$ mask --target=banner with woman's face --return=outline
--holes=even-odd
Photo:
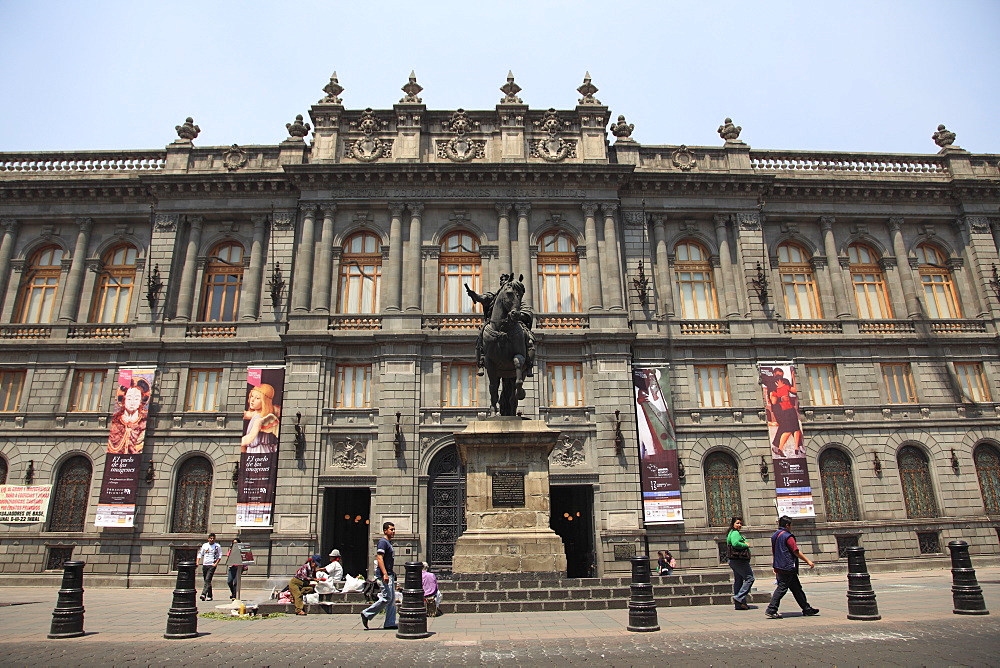
[[[815,512],[809,477],[805,441],[799,413],[798,388],[796,382],[795,366],[789,362],[761,363],[758,366],[762,399],[765,411],[775,481],[777,514],[792,517],[815,517]]]
[[[260,366],[247,369],[247,384],[243,420],[243,432],[240,442],[240,460],[237,493],[236,526],[266,528],[273,526],[273,508],[275,496],[284,375],[285,367],[266,367]]]

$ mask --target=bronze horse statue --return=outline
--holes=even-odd
[[[522,276],[515,280],[511,279],[503,282],[494,297],[491,311],[482,332],[484,364],[489,381],[491,404],[493,410],[503,416],[517,416],[517,402],[525,398],[523,383],[532,361],[531,349],[525,318],[530,324],[531,316],[530,309],[521,306],[525,290]]]

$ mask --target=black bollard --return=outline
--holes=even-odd
[[[947,544],[951,552],[953,583],[952,589],[954,605],[954,614],[977,615],[988,615],[990,611],[986,609],[983,594],[976,577],[975,571],[972,567],[968,543],[964,541],[951,541]]]
[[[64,569],[62,586],[58,593],[57,605],[53,612],[53,616],[49,633],[46,637],[53,639],[79,637],[85,635],[84,629],[83,582],[83,569],[86,563],[82,561],[67,561],[63,563]]]
[[[861,547],[846,547],[848,562],[848,589],[847,593],[848,605],[848,619],[855,620],[875,621],[881,619],[876,602],[876,595],[871,585],[864,554],[865,550]]]
[[[422,580],[422,562],[405,562],[405,574],[402,603],[398,611],[398,629],[395,637],[402,639],[420,639],[429,637],[431,633],[427,631],[427,619]]]
[[[168,613],[167,628],[163,638],[170,639],[182,639],[198,637],[197,620],[198,610],[196,602],[195,573],[196,565],[194,561],[178,562],[178,574],[171,607]]]
[[[626,629],[633,632],[651,632],[660,630],[657,618],[656,606],[651,581],[649,557],[636,557],[630,559],[632,566],[632,581],[630,587],[629,614],[629,623]]]

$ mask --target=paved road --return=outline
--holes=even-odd
[[[431,637],[423,640],[397,640],[393,631],[363,630],[359,618],[343,615],[315,615],[249,622],[199,619],[199,639],[166,641],[162,637],[171,600],[170,591],[147,589],[89,589],[85,594],[87,636],[78,639],[46,640],[57,592],[22,588],[0,588],[0,664],[12,666],[139,666],[186,665],[235,666],[404,665],[467,666],[471,665],[726,666],[764,665],[787,666],[1000,666],[1000,568],[978,571],[987,604],[995,608],[990,616],[954,616],[948,570],[873,575],[882,621],[862,622],[846,620],[846,577],[822,576],[804,580],[811,604],[821,609],[821,616],[806,618],[792,611],[795,603],[786,597],[783,620],[765,620],[762,609],[772,582],[759,572],[756,610],[741,612],[726,606],[659,609],[659,633],[628,633],[628,610],[547,613],[449,614],[430,620]]]

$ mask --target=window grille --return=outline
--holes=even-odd
[[[614,543],[613,546],[614,559],[617,561],[627,561],[636,556],[636,547],[634,543]]]
[[[939,532],[917,532],[918,541],[920,554],[938,554],[942,552],[940,542]]]
[[[1000,449],[990,444],[984,443],[977,446],[974,452],[974,462],[986,512],[991,513],[1000,513]]]
[[[176,481],[172,519],[172,531],[176,533],[205,533],[208,527],[208,516],[213,475],[211,466],[206,458],[198,456],[187,459],[181,466]]]
[[[8,463],[6,459],[0,456],[0,484],[6,484],[8,472]]]
[[[728,542],[723,540],[724,541],[716,541],[718,553],[719,562],[724,564],[728,564]]]
[[[46,562],[45,570],[63,570],[65,561],[70,561],[72,557],[73,547],[49,547]]]
[[[836,448],[830,448],[823,452],[819,460],[819,466],[826,510],[827,520],[831,522],[856,521],[860,519],[850,459],[844,452]]]
[[[847,548],[859,546],[859,535],[836,535],[838,554],[838,558],[847,558]]]
[[[723,452],[714,452],[706,458],[704,466],[708,506],[708,520],[709,526],[727,526],[732,516],[742,516],[742,507],[738,476],[738,468],[735,460],[729,455]]]
[[[908,518],[936,517],[938,512],[930,476],[928,459],[922,451],[913,446],[905,446],[899,450],[898,460],[899,472],[907,514]]]
[[[179,563],[187,561],[194,562],[197,560],[198,547],[189,548],[185,547],[175,547],[173,551],[172,570],[177,572]]]
[[[90,460],[84,456],[78,455],[70,458],[60,467],[51,506],[49,531],[84,531],[92,473],[92,466]]]

